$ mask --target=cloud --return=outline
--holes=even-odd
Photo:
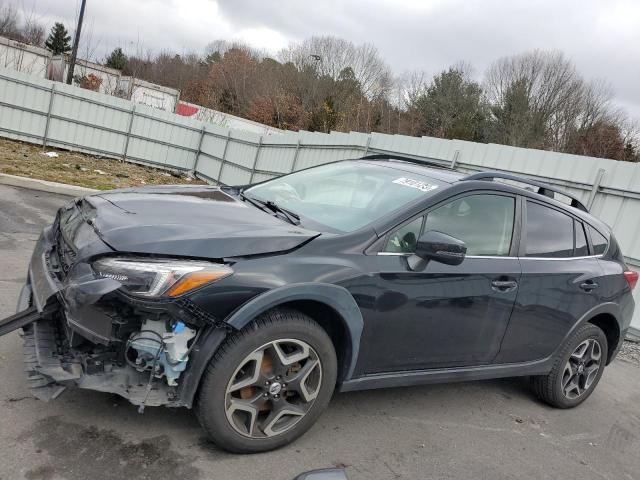
[[[88,0],[87,21],[94,42],[99,42],[98,57],[118,45],[129,51],[137,49],[184,51],[203,51],[206,45],[216,39],[239,39],[273,54],[288,43],[313,35],[336,35],[358,43],[368,42],[375,44],[396,73],[418,69],[432,74],[460,60],[472,63],[479,78],[492,61],[502,56],[534,49],[560,50],[573,60],[585,77],[607,79],[613,86],[618,101],[640,118],[640,90],[636,87],[640,74],[640,3],[636,0],[542,0],[534,1],[493,0],[282,0],[111,0],[107,2]],[[51,22],[56,18],[72,26],[80,0],[32,0],[34,10]]]

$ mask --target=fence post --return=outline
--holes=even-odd
[[[600,185],[604,176],[605,172],[604,168],[600,168],[597,172],[593,185],[588,198],[587,205],[587,210],[591,210],[595,200],[596,194],[598,193]]]
[[[454,153],[453,159],[452,159],[450,167],[452,170],[455,169],[456,166],[460,156],[460,150],[456,150]]]
[[[367,140],[363,156],[367,156],[370,147],[371,139],[371,135],[369,135],[367,139]]]
[[[204,137],[205,137],[206,132],[206,128],[203,124],[201,131],[194,162],[192,170],[192,175],[193,173],[194,177],[197,172],[197,167],[200,155]]]
[[[249,184],[252,184],[256,169],[257,163],[262,145],[263,140],[263,136],[261,135],[258,143],[256,153],[254,159],[253,166],[251,172]]]
[[[126,136],[125,146],[123,154],[123,161],[126,161],[130,139],[133,124],[135,116],[136,105],[134,103],[131,110],[131,114],[127,131]]]
[[[292,166],[291,173],[295,172],[296,170],[299,152],[301,144],[300,139],[298,139],[296,145],[293,161]]]
[[[46,146],[47,140],[50,122],[52,110],[55,94],[56,89],[55,88],[55,83],[53,83],[51,87],[50,99],[48,107],[44,134],[43,137],[43,146],[42,144],[43,150]]]
[[[217,180],[220,185],[221,181],[224,166],[225,166],[226,161],[226,157],[228,146],[230,142],[231,136],[231,130],[228,130],[228,132],[225,143],[221,160],[221,163],[219,171]]]

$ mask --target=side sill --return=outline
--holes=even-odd
[[[338,390],[343,392],[382,388],[402,387],[441,383],[472,381],[510,377],[544,375],[548,374],[551,370],[553,362],[553,356],[539,361],[508,364],[423,370],[387,373],[364,376],[343,382]]]

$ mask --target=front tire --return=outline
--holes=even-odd
[[[223,449],[238,453],[256,453],[275,449],[290,443],[308,430],[328,405],[336,383],[337,369],[336,354],[331,340],[323,329],[307,315],[292,309],[277,309],[264,313],[242,330],[231,335],[218,350],[211,361],[203,378],[195,407],[200,423],[214,442]]]
[[[594,391],[603,373],[608,353],[608,346],[606,336],[600,328],[592,324],[588,323],[578,329],[566,343],[557,357],[552,370],[547,376],[532,377],[532,387],[537,396],[546,403],[557,408],[572,408],[584,402]]]

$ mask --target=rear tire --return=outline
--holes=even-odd
[[[330,401],[336,383],[337,369],[336,354],[331,340],[325,331],[307,315],[292,309],[282,308],[264,313],[242,330],[231,335],[217,351],[204,374],[195,406],[197,417],[210,438],[221,448],[236,453],[254,453],[272,450],[288,444],[306,432],[315,422]]]
[[[579,328],[568,340],[556,358],[551,372],[545,376],[532,377],[531,382],[534,393],[544,402],[557,408],[572,408],[584,402],[594,391],[603,373],[608,353],[608,346],[606,336],[600,328],[592,324],[588,323]]]

